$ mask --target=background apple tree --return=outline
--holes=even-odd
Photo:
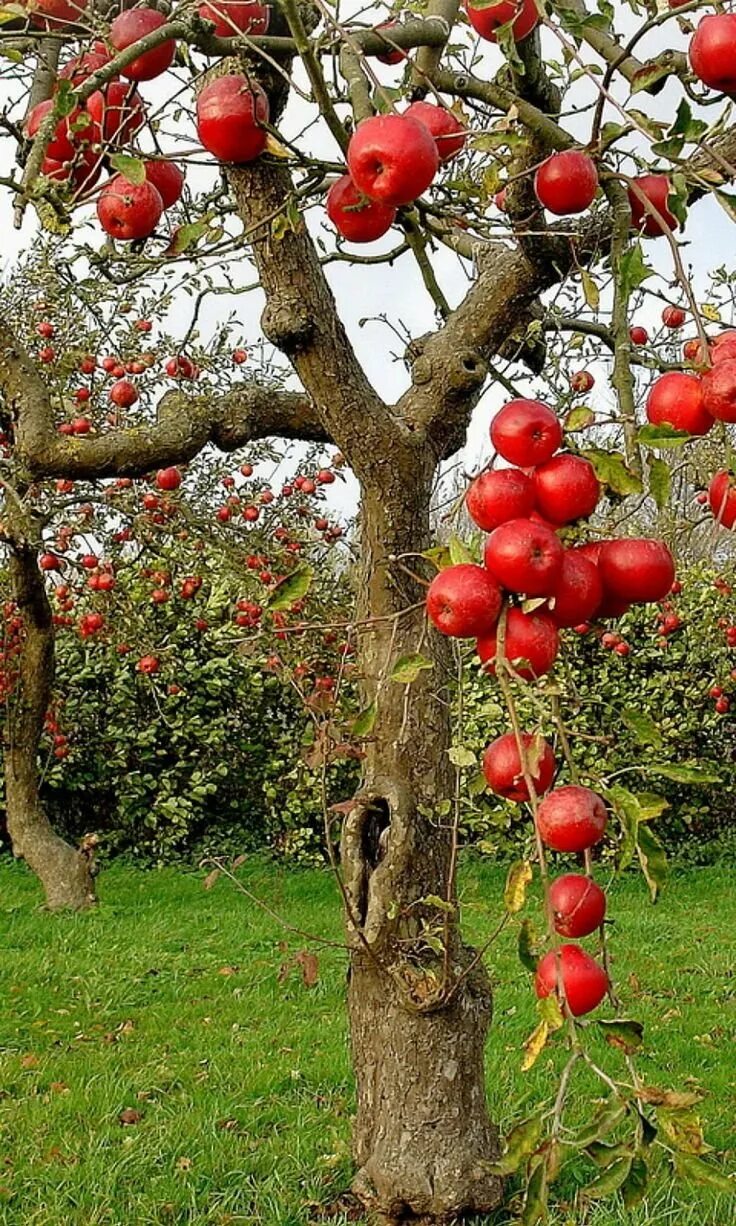
[[[591,849],[603,837],[612,805],[623,825],[621,858],[639,858],[654,896],[661,876],[661,848],[650,827],[660,801],[581,767],[550,669],[562,678],[567,634],[669,596],[674,579],[673,557],[653,521],[686,478],[691,436],[716,438],[709,509],[726,529],[736,522],[727,423],[736,419],[736,344],[699,302],[686,263],[699,207],[731,216],[736,135],[728,123],[736,16],[707,11],[693,34],[693,4],[658,13],[652,8],[497,2],[461,10],[453,0],[434,0],[409,16],[287,1],[267,7],[224,0],[157,11],[37,0],[3,6],[0,38],[8,100],[1,118],[7,169],[2,181],[16,226],[39,224],[62,238],[55,257],[71,288],[102,280],[169,295],[175,320],[185,293],[258,293],[263,335],[282,360],[285,377],[198,380],[184,330],[152,418],[136,415],[138,370],[123,370],[108,395],[121,412],[83,429],[69,421],[46,371],[57,361],[53,342],[28,350],[10,298],[0,314],[0,379],[12,473],[5,482],[4,526],[24,657],[16,687],[16,730],[6,771],[8,806],[28,819],[38,802],[34,750],[43,725],[51,665],[48,598],[36,563],[41,537],[34,493],[40,483],[154,477],[162,493],[180,485],[179,469],[211,445],[226,452],[274,436],[338,448],[360,485],[358,592],[354,619],[365,753],[359,790],[343,805],[339,867],[350,956],[348,999],[358,1107],[354,1136],[357,1195],[384,1221],[439,1221],[498,1205],[504,1174],[528,1163],[523,1222],[542,1221],[550,1187],[572,1151],[582,1148],[603,1171],[584,1191],[589,1201],[620,1188],[629,1206],[642,1197],[655,1144],[680,1175],[718,1185],[723,1177],[704,1160],[692,1096],[645,1087],[631,1061],[642,1037],[637,1022],[620,1017],[603,938],[597,958],[558,937],[587,935],[601,923],[606,899],[591,878]],[[531,806],[531,849],[508,878],[506,914],[516,914],[533,871],[545,880],[546,939],[521,926],[521,955],[535,972],[541,1017],[525,1049],[529,1064],[558,1031],[570,1054],[553,1100],[510,1136],[503,1157],[485,1107],[483,1056],[492,996],[481,955],[463,944],[456,902],[457,804],[467,754],[453,735],[450,701],[463,670],[455,638],[476,640],[488,687],[501,691],[509,717],[504,742],[484,758],[490,786]],[[396,301],[416,268],[434,319],[423,335],[401,335],[405,385],[393,404],[378,394],[380,365],[395,355],[395,332],[370,373],[360,362],[330,277],[345,265],[352,295],[377,264]],[[482,474],[467,505],[477,526],[491,533],[481,555],[457,536],[436,550],[431,515],[443,469],[463,445],[473,411],[490,383],[514,398],[492,421],[493,450],[512,466]],[[81,905],[90,897],[86,867],[49,837],[22,850],[28,861],[57,859],[58,904]],[[564,1120],[570,1086],[582,1065],[607,1091],[586,1135],[571,1135]],[[689,325],[687,352],[671,362],[631,317],[634,294],[672,330]],[[607,384],[600,413],[568,399],[595,386],[567,335],[595,338]],[[608,996],[615,1017],[598,1023],[625,1063],[613,1076],[591,1052],[586,1014]],[[546,879],[549,850],[585,857],[565,899]],[[621,500],[634,500],[611,541],[596,521]],[[530,395],[550,362],[558,394],[551,406]],[[659,772],[697,781],[699,765],[663,763]],[[660,378],[648,388],[634,376],[638,365]]]

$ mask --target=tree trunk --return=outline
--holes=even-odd
[[[362,788],[345,823],[341,852],[348,907],[347,932],[352,951],[348,1000],[357,1097],[354,1149],[359,1169],[353,1190],[384,1222],[442,1222],[493,1209],[500,1201],[500,1180],[488,1171],[498,1154],[497,1134],[487,1115],[482,1054],[491,1016],[490,983],[480,963],[471,969],[472,951],[461,944],[455,891],[452,820],[448,808],[455,780],[449,759],[451,656],[448,645],[426,626],[423,604],[424,588],[404,570],[424,569],[416,555],[429,545],[432,471],[420,455],[390,454],[377,486],[363,490],[361,619],[374,619],[361,631],[360,662],[366,701],[377,704],[376,733],[368,749]],[[389,679],[397,657],[419,652],[433,663],[408,686]]]
[[[8,706],[5,752],[5,780],[7,827],[14,855],[24,859],[41,881],[49,909],[83,909],[96,901],[89,857],[67,843],[53,831],[39,799],[38,749],[45,715],[48,708],[54,671],[54,642],[51,610],[34,549],[23,541],[15,541],[10,558],[10,572],[13,596],[23,620],[23,639],[18,661],[18,678]]]

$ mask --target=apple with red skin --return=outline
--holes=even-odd
[[[683,309],[672,305],[667,305],[662,312],[662,320],[664,325],[671,330],[677,330],[683,325],[686,319],[686,314]]]
[[[552,882],[549,892],[549,901],[554,913],[554,925],[557,933],[568,938],[580,938],[589,935],[602,925],[606,911],[606,897],[604,891],[588,877],[578,874],[573,873],[563,875]]]
[[[538,832],[544,844],[553,850],[561,852],[581,852],[595,845],[602,839],[606,829],[608,817],[604,802],[598,794],[586,787],[572,784],[557,787],[544,798],[537,810],[536,821]]]
[[[166,360],[165,368],[166,374],[173,378],[184,379],[194,379],[196,376],[197,369],[192,361],[185,355],[179,355]]]
[[[152,655],[147,655],[139,659],[136,667],[138,671],[145,675],[152,675],[158,671],[160,666],[158,658]]]
[[[394,66],[403,62],[407,57],[405,51],[397,47],[392,47],[387,39],[386,44],[388,50],[375,54],[375,58],[382,63],[390,66]],[[375,33],[380,34],[385,31],[389,39],[391,38],[390,31],[396,28],[399,23],[393,19],[379,24],[375,28]]]
[[[120,174],[109,180],[100,194],[97,204],[97,214],[103,229],[113,237],[127,241],[147,238],[152,234],[163,213],[163,202],[157,189],[150,183],[134,184]]]
[[[598,187],[598,174],[594,161],[582,151],[566,150],[552,154],[535,172],[534,189],[540,203],[550,212],[559,216],[578,214],[586,210],[594,200]]]
[[[564,549],[558,537],[548,528],[529,519],[522,518],[511,520],[495,529],[487,540],[484,551],[484,564],[501,586],[508,590],[524,594],[530,597],[550,595],[554,590],[560,577]]]
[[[600,552],[599,567],[605,591],[618,599],[631,603],[649,603],[659,601],[667,595],[675,578],[675,568],[671,552],[663,541],[646,538],[623,538],[604,542]]]
[[[39,566],[42,571],[47,572],[59,571],[61,568],[61,560],[55,555],[49,553],[45,553],[39,556]]]
[[[125,408],[130,407],[138,401],[139,395],[136,387],[130,380],[122,379],[115,382],[110,389],[109,394],[109,400],[118,407]]]
[[[678,371],[670,371],[656,379],[649,392],[646,404],[647,420],[654,425],[667,424],[676,429],[685,431],[691,435],[701,436],[707,433],[713,424],[713,418],[704,406],[703,382],[698,376]]]
[[[182,480],[181,471],[175,466],[172,466],[159,470],[156,475],[156,484],[157,488],[163,491],[169,492],[177,490],[181,486]]]
[[[359,243],[372,242],[386,234],[393,224],[396,216],[396,208],[370,199],[357,189],[350,175],[346,174],[339,179],[330,187],[326,199],[326,209],[328,217],[341,235],[349,241]]]
[[[104,43],[96,42],[91,50],[78,55],[74,55],[61,69],[58,74],[59,79],[69,79],[75,88],[84,83],[93,73],[107,64],[112,57]]]
[[[592,1011],[601,1003],[609,989],[609,981],[605,970],[582,948],[573,944],[565,944],[557,951],[550,951],[539,962],[535,978],[535,991],[538,998],[544,998],[558,991],[560,981],[569,1010],[575,1016],[581,1016]]]
[[[678,228],[679,222],[668,207],[668,198],[671,188],[670,180],[666,175],[651,174],[637,177],[632,181],[646,199],[642,200],[633,188],[628,189],[628,198],[631,211],[633,229],[642,232],[644,236],[656,238],[665,234],[669,228],[670,232]],[[647,210],[645,200],[649,202],[661,216],[665,227],[653,213]]]
[[[516,467],[482,473],[470,485],[466,494],[465,503],[468,513],[477,526],[488,533],[512,519],[528,518],[534,510],[534,489],[530,477]]]
[[[483,755],[482,770],[490,790],[510,801],[521,803],[530,799],[515,733],[506,733],[488,745]],[[543,795],[552,784],[556,768],[554,753],[548,742],[538,734],[522,733],[521,738],[531,779],[537,796]]]
[[[649,335],[647,329],[642,326],[633,326],[630,330],[629,334],[631,343],[637,346],[642,346],[647,344],[649,340]]]
[[[518,677],[527,680],[535,679],[547,673],[552,668],[559,650],[559,633],[554,621],[548,613],[538,611],[527,613],[517,607],[510,607],[507,611],[504,656]],[[497,633],[495,629],[489,633],[481,634],[476,642],[476,648],[485,672],[496,673]]]
[[[694,75],[710,88],[729,95],[736,93],[736,13],[720,13],[713,15],[708,15],[702,18],[690,42],[689,51],[690,62]]]
[[[563,453],[538,466],[532,477],[537,507],[540,513],[553,524],[562,525],[590,516],[598,503],[600,496],[600,484],[592,464],[587,459],[567,453]]]
[[[707,499],[713,514],[718,523],[727,528],[732,528],[736,522],[736,480],[732,474],[724,469],[715,473],[708,488]]]
[[[145,123],[145,106],[139,93],[129,84],[118,81],[112,81],[101,90],[94,92],[87,101],[86,107],[101,131],[103,143],[111,145],[125,145],[141,130]]]
[[[80,145],[98,143],[101,137],[100,129],[89,109],[75,107],[67,117],[58,120],[46,149],[45,157],[54,161],[65,163],[73,160]],[[28,115],[24,125],[25,134],[30,140],[35,137],[42,123],[55,106],[53,99],[49,99],[36,104]]]
[[[578,394],[584,394],[591,390],[595,384],[595,380],[591,372],[584,370],[573,373],[570,379],[570,385],[573,391]]]
[[[563,552],[561,571],[550,601],[549,611],[558,627],[572,627],[595,618],[603,602],[603,585],[597,565],[579,549],[568,549]]]
[[[113,21],[110,28],[109,39],[112,46],[119,52],[123,51],[167,23],[167,17],[153,9],[138,7],[122,11]],[[133,81],[146,81],[154,79],[166,71],[173,61],[177,45],[174,40],[166,40],[154,48],[140,55],[120,71],[122,76]]]
[[[535,29],[539,21],[539,12],[534,0],[498,0],[498,3],[479,9],[474,8],[465,0],[464,5],[470,24],[483,39],[496,43],[498,28],[512,21],[511,31],[516,42],[523,40]]]
[[[736,422],[736,357],[726,360],[721,360],[706,371],[702,378],[703,405],[708,414],[714,419],[730,423]]]
[[[270,18],[270,8],[253,0],[208,0],[199,6],[198,13],[203,19],[214,23],[215,27],[213,32],[215,36],[227,38],[236,36],[240,33],[256,36],[264,35],[268,29]]]
[[[170,209],[181,197],[185,181],[185,174],[173,161],[161,159],[149,159],[144,162],[146,178],[158,191],[162,199],[164,211]]]
[[[727,713],[730,709],[730,701],[728,697],[724,696],[719,698],[718,698],[714,705],[715,713],[722,714]]]
[[[426,599],[427,612],[434,625],[441,633],[453,637],[474,637],[489,632],[496,622],[500,613],[502,600],[498,585],[489,572],[482,567],[471,563],[463,563],[445,568],[439,572],[430,585]]]
[[[439,157],[435,140],[426,126],[407,114],[383,114],[364,119],[358,126],[350,141],[347,152],[348,169],[357,189],[370,198],[386,205],[397,207],[410,203],[422,194],[432,182],[439,166]]]
[[[537,400],[518,398],[506,403],[493,418],[490,428],[490,438],[495,450],[506,460],[523,468],[534,467],[550,459],[562,444],[562,428],[558,418],[548,406]]]
[[[255,160],[265,149],[268,134],[263,126],[268,122],[270,113],[267,95],[258,83],[241,75],[230,75],[215,79],[203,88],[197,100],[197,132],[201,144],[220,161],[241,164]]]
[[[72,0],[34,0],[33,7],[29,14],[32,24],[43,29],[64,31],[71,25],[77,25],[85,21],[86,9],[86,2],[76,3]]]
[[[424,101],[416,101],[411,104],[404,113],[424,124],[432,135],[435,141],[440,163],[444,164],[450,161],[460,153],[466,144],[467,134],[463,125],[450,109]]]

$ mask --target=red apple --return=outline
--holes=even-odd
[[[410,203],[423,193],[433,180],[439,164],[439,157],[435,140],[425,125],[408,115],[383,114],[364,119],[351,138],[347,153],[348,168],[356,188],[371,199],[396,207]]]
[[[109,180],[100,194],[97,204],[97,215],[104,230],[113,237],[127,241],[146,238],[152,234],[163,212],[163,202],[157,189],[150,183],[134,184],[120,174]]]
[[[119,52],[124,50],[166,24],[167,18],[156,10],[140,7],[125,10],[114,19],[110,27],[109,38],[113,47]],[[121,70],[124,77],[134,81],[146,81],[151,80],[165,72],[173,61],[176,49],[175,40],[167,40],[150,50],[143,53]]]
[[[570,384],[571,388],[575,393],[580,394],[586,393],[592,389],[595,383],[595,379],[591,372],[583,369],[572,374],[570,378]]]
[[[168,209],[178,202],[182,194],[185,180],[184,172],[173,161],[161,159],[150,159],[145,161],[146,180],[158,190],[162,200],[164,210]]]
[[[484,564],[502,587],[531,597],[549,595],[554,591],[560,576],[564,550],[559,538],[550,529],[529,519],[521,518],[508,521],[494,530],[486,542],[484,553]]]
[[[391,46],[390,42],[391,36],[390,31],[396,28],[398,24],[394,19],[381,23],[375,27],[375,33],[378,34],[385,32],[387,36],[385,43],[387,50],[374,56],[380,62],[392,66],[402,63],[407,57],[405,52],[400,48]]]
[[[137,666],[138,671],[146,675],[151,675],[155,673],[160,669],[159,661],[155,656],[147,655],[139,659]]]
[[[179,488],[182,482],[182,477],[178,468],[173,466],[158,470],[156,477],[156,486],[163,491],[173,491]]]
[[[571,873],[558,878],[550,885],[549,898],[555,919],[555,929],[560,935],[570,938],[580,938],[589,935],[602,925],[606,911],[606,897],[604,891],[591,879],[580,874]]]
[[[559,648],[559,634],[553,619],[548,613],[540,612],[525,613],[520,608],[510,607],[507,612],[504,658],[509,661],[515,673],[522,678],[528,680],[540,677],[550,670],[557,656]],[[497,634],[495,629],[478,637],[476,649],[485,671],[492,673],[496,672]]]
[[[538,467],[533,474],[533,482],[537,506],[540,513],[553,524],[562,525],[591,515],[600,497],[600,485],[593,466],[586,458],[566,453],[554,457]]]
[[[483,531],[489,532],[511,519],[528,518],[534,509],[534,492],[531,479],[519,469],[510,468],[486,472],[477,477],[468,488],[465,501],[468,514]]]
[[[673,230],[678,229],[679,221],[669,209],[667,203],[671,185],[667,175],[651,174],[635,178],[633,182],[646,199],[642,200],[637,192],[630,188],[628,194],[632,218],[632,226],[648,237],[659,237],[665,233],[666,229]],[[664,223],[664,227],[657,217],[647,209],[645,201],[649,202],[661,216]]]
[[[598,176],[595,164],[587,154],[574,149],[553,153],[537,170],[534,181],[534,190],[540,202],[548,211],[561,216],[581,213],[589,207],[595,197],[598,187]]]
[[[662,320],[664,325],[672,330],[677,330],[684,324],[686,317],[685,311],[679,307],[668,305],[662,310]]]
[[[529,35],[539,22],[539,11],[534,0],[499,0],[496,4],[476,9],[464,0],[465,9],[471,25],[483,39],[496,43],[498,29],[513,20],[512,31],[515,41],[520,41]]]
[[[99,127],[89,109],[76,107],[69,115],[57,122],[44,155],[50,159],[63,163],[72,161],[80,145],[99,142],[101,136]],[[27,116],[24,127],[25,134],[30,140],[35,136],[47,115],[53,110],[54,104],[53,98],[36,104]]]
[[[736,93],[736,13],[719,13],[714,15],[707,15],[702,18],[690,42],[689,51],[690,62],[694,75],[710,88],[729,95]]]
[[[529,801],[529,792],[525,778],[515,733],[507,733],[490,743],[483,754],[482,769],[489,788],[496,794],[518,803]],[[521,737],[526,759],[527,769],[537,796],[543,795],[552,784],[556,768],[554,754],[548,742],[539,734],[522,733]]]
[[[646,404],[646,413],[649,422],[656,425],[667,424],[678,430],[683,430],[692,435],[705,435],[713,424],[713,417],[704,408],[703,383],[699,376],[677,371],[670,371],[659,377],[651,387]]]
[[[572,944],[561,945],[558,953],[550,951],[540,961],[536,971],[535,984],[536,995],[542,999],[557,991],[559,979],[571,1014],[575,1016],[587,1014],[597,1007],[605,997],[609,987],[608,978],[603,968],[579,946]]]
[[[490,430],[491,442],[498,453],[506,460],[521,467],[533,467],[550,459],[562,443],[562,430],[559,420],[551,409],[540,401],[520,398],[506,403],[492,420]]]
[[[641,326],[635,326],[630,329],[630,342],[636,346],[641,346],[647,344],[649,340],[649,335],[647,329]]]
[[[589,788],[576,785],[564,785],[556,788],[545,797],[537,811],[537,826],[541,839],[547,847],[560,852],[581,852],[598,843],[603,837],[608,819],[605,804],[601,797]]]
[[[266,94],[257,82],[241,75],[230,75],[215,79],[205,86],[197,99],[197,131],[201,144],[221,162],[246,163],[258,157],[266,146],[267,134],[263,125],[269,121],[269,106]]]
[[[259,37],[267,32],[270,19],[270,8],[253,0],[207,0],[200,5],[198,12],[202,18],[215,23],[214,35],[222,38],[235,37],[241,33]]]
[[[599,567],[605,591],[618,599],[631,603],[647,603],[659,601],[667,595],[675,578],[675,569],[672,554],[663,541],[645,538],[624,538],[605,542],[601,550]]]
[[[501,607],[501,595],[496,581],[483,567],[473,564],[460,564],[446,568],[435,576],[427,592],[426,606],[429,617],[440,632],[453,637],[475,637],[489,632],[498,619]]]
[[[727,528],[732,528],[736,522],[736,480],[731,473],[724,469],[714,474],[709,486],[707,498],[712,512],[716,520],[723,526]]]
[[[550,601],[550,613],[558,627],[573,627],[593,619],[600,609],[603,599],[603,585],[597,565],[579,549],[568,549],[563,552],[561,571]]]
[[[145,123],[145,108],[141,96],[133,86],[119,81],[112,81],[100,91],[93,93],[87,101],[87,109],[102,131],[102,138],[105,143],[111,145],[125,145],[138,133]]]
[[[404,113],[424,124],[433,136],[437,149],[440,163],[450,162],[464,148],[467,136],[464,126],[449,108],[424,101],[416,101],[410,105]]]
[[[43,29],[66,31],[68,26],[84,23],[86,15],[86,3],[82,0],[79,4],[71,0],[34,0],[33,6],[29,6],[29,14],[32,24]]]
[[[358,190],[349,175],[344,175],[330,187],[326,200],[326,209],[328,216],[340,234],[349,241],[361,243],[373,241],[383,236],[392,226],[397,212],[394,207],[370,199]]]
[[[712,418],[729,423],[736,423],[736,358],[726,360],[721,360],[706,371],[702,378],[703,407]]]
[[[122,379],[115,382],[110,389],[109,394],[109,398],[111,402],[119,407],[125,408],[130,407],[137,402],[139,397],[136,386],[130,380]]]

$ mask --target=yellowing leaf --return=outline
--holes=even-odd
[[[525,1072],[531,1069],[546,1046],[549,1035],[549,1027],[546,1021],[542,1020],[523,1044],[524,1053],[521,1064],[521,1070]]]
[[[532,864],[527,860],[517,862],[510,867],[507,877],[504,893],[504,903],[507,911],[513,914],[521,910],[524,905],[526,897],[526,888],[533,878]]]

